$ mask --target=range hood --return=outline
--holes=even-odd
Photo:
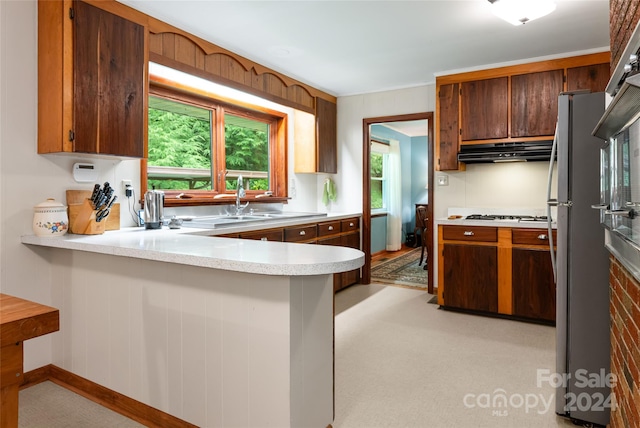
[[[543,141],[521,142],[462,145],[458,154],[458,161],[466,163],[490,163],[507,162],[530,161],[550,161],[551,155],[553,140],[545,140]]]

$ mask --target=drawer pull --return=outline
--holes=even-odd
[[[540,240],[548,240],[548,235],[544,234],[539,234],[537,238]]]
[[[464,236],[474,236],[474,232],[472,231],[464,231]]]
[[[328,229],[329,231],[333,231],[334,229],[334,227],[333,226],[329,226]]]
[[[352,222],[350,222],[349,225],[349,227],[353,227],[356,225]]]
[[[266,237],[261,237],[260,240],[263,241],[268,241],[268,238]]]
[[[306,235],[306,233],[303,229],[302,231],[300,231],[299,235],[302,236]]]

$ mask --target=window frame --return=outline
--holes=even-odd
[[[212,154],[212,190],[165,190],[165,206],[228,204],[230,199],[218,195],[235,195],[235,189],[226,189],[224,181],[226,168],[224,137],[224,112],[234,115],[269,123],[269,178],[271,197],[264,198],[264,202],[284,202],[288,200],[287,189],[287,129],[288,117],[286,113],[246,103],[230,101],[209,92],[190,87],[175,85],[165,82],[161,78],[155,79],[150,75],[148,97],[152,96],[211,110],[212,130],[211,134]],[[148,141],[145,141],[145,158],[141,163],[141,193],[144,194],[148,188]],[[246,197],[242,200],[263,201],[258,196],[264,194],[265,190],[246,190]]]
[[[370,180],[382,181],[382,194],[383,208],[371,208],[372,215],[387,214],[388,181],[387,172],[388,155],[388,151],[385,152],[374,150],[374,145],[380,145],[389,146],[389,143],[375,138],[371,138],[370,143],[371,145],[370,156],[375,153],[382,156],[382,177],[372,177],[370,172]],[[370,185],[370,191],[374,187]]]

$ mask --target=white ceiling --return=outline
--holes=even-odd
[[[352,0],[342,1],[320,0],[258,1],[234,0],[118,0],[121,2],[261,64],[334,95],[341,96],[417,86],[435,82],[435,75],[484,68],[489,65],[520,62],[534,58],[554,57],[609,50],[609,0],[557,0],[557,10],[550,15],[516,28],[494,16],[487,0],[404,1],[396,0]]]

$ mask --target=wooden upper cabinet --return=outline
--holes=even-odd
[[[328,173],[337,173],[337,105],[331,102],[318,97],[316,100],[316,134],[317,154],[316,158],[317,172]]]
[[[573,91],[587,89],[593,92],[604,92],[608,83],[610,76],[610,63],[602,63],[598,64],[569,68],[567,70],[567,91]]]
[[[500,77],[491,79],[463,82],[461,86],[461,117],[462,141],[508,138],[508,77]]]
[[[546,71],[511,76],[511,137],[526,137],[549,136],[554,134],[557,120],[558,96],[563,89],[563,69]]]
[[[337,104],[317,97],[315,115],[297,109],[294,114],[294,172],[299,173],[337,173]]]
[[[39,31],[38,39],[39,81],[38,153],[70,152],[111,155],[144,158],[144,144],[146,136],[146,95],[147,91],[145,27],[102,9],[80,1],[38,1]]]
[[[459,148],[459,83],[453,83],[440,86],[438,94],[439,108],[438,120],[439,128],[438,151],[439,155],[438,160],[436,165],[436,169],[441,171],[452,170],[457,170],[459,167],[457,156]]]

